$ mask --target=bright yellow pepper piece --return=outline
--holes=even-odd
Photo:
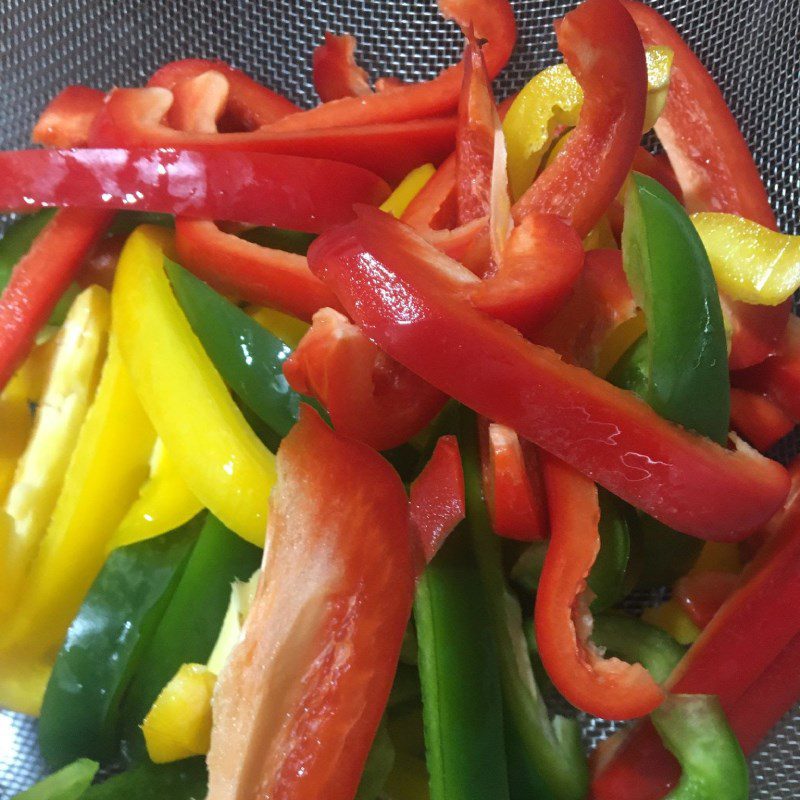
[[[756,305],[778,305],[791,297],[800,286],[800,237],[773,231],[752,221],[730,214],[702,212],[693,214],[691,218],[707,252],[719,288],[733,299]]]
[[[138,496],[128,510],[108,545],[109,550],[158,536],[179,527],[197,515],[202,509],[202,505],[185,483],[173,458],[167,453],[162,441],[157,439],[150,458],[150,475],[140,489]]]
[[[184,664],[161,692],[143,721],[142,728],[148,753],[153,763],[165,763],[207,753],[209,747],[212,721],[211,701],[217,677],[206,666],[197,664]]]
[[[168,231],[144,225],[130,235],[120,256],[112,297],[114,328],[122,355],[142,405],[185,482],[196,498],[228,527],[252,543],[264,545],[269,494],[275,481],[275,458],[251,430],[189,324],[174,295],[163,268],[164,249],[170,242]]]
[[[52,669],[52,663],[36,660],[0,658],[0,707],[16,712],[38,717],[45,691]]]
[[[411,171],[400,183],[380,207],[383,211],[392,214],[395,218],[400,218],[410,203],[435,173],[435,167],[431,164],[425,164]]]
[[[687,645],[693,643],[699,636],[700,630],[676,600],[672,599],[659,606],[645,609],[642,615],[642,620],[669,633],[679,644]]]
[[[155,435],[135,393],[112,334],[97,392],[80,431],[53,514],[23,587],[19,606],[0,638],[0,648],[30,656],[47,655],[57,649],[89,588],[104,562],[107,543],[145,478]]]
[[[310,327],[306,322],[274,309],[254,306],[248,309],[248,314],[263,327],[280,339],[293,349],[297,347],[300,341]]]
[[[622,356],[647,330],[643,313],[639,310],[634,316],[620,324],[610,331],[604,340],[597,358],[597,363],[594,370],[597,375],[604,377],[609,373]]]
[[[19,462],[3,509],[11,521],[3,526],[5,534],[0,541],[0,612],[6,612],[14,606],[18,598],[22,582],[48,524],[65,477],[67,466],[96,385],[105,352],[109,321],[108,292],[94,285],[81,293],[74,301],[56,340],[52,367],[36,413],[33,430],[26,448]]]
[[[550,144],[555,130],[560,127],[574,127],[578,122],[583,102],[583,91],[565,63],[546,68],[535,76],[520,92],[510,107],[503,122],[503,128],[507,144],[509,179],[513,199],[518,199],[533,181]],[[652,127],[663,109],[668,92],[673,54],[669,47],[647,47],[646,51],[648,87],[644,132]]]

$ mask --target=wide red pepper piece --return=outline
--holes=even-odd
[[[704,571],[693,571],[678,580],[673,588],[673,597],[682,607],[695,625],[702,630],[708,625],[713,617],[739,585],[739,576],[734,573],[719,571]]]
[[[536,639],[543,665],[559,692],[571,703],[587,713],[610,719],[630,719],[650,713],[664,700],[664,692],[641,664],[629,664],[614,658],[606,659],[590,640],[592,624],[586,580],[600,548],[599,522],[600,512],[597,489],[594,483],[571,467],[548,454],[543,454],[542,463],[550,520],[550,540],[536,595],[535,616]]]
[[[774,230],[776,223],[764,187],[750,152],[734,118],[713,78],[670,23],[655,10],[635,0],[621,0],[633,18],[646,45],[664,45],[670,47],[674,53],[667,103],[655,126],[655,130],[672,164],[689,211],[710,211],[737,214]],[[739,302],[728,302],[733,332],[730,364],[732,369],[739,369],[759,362],[775,351],[791,309],[790,301],[779,306],[752,306]]]
[[[349,35],[337,35],[326,31],[323,43],[315,48],[312,56],[313,80],[314,86],[322,101],[326,102],[346,97],[362,97],[372,94],[367,72],[356,63],[355,56],[356,39]]]
[[[729,451],[662,419],[643,402],[582,369],[564,363],[553,351],[525,341],[514,329],[482,313],[467,300],[477,278],[458,263],[444,256],[403,224],[376,209],[358,207],[359,220],[326,233],[310,246],[309,267],[335,291],[351,318],[381,349],[431,384],[486,417],[501,422],[578,469],[619,496],[679,531],[710,539],[737,540],[770,517],[786,497],[789,482],[784,468],[753,452]]]
[[[731,391],[731,427],[746,440],[763,453],[794,429],[796,421],[769,398],[761,394],[734,387]]]
[[[417,229],[448,230],[456,226],[457,210],[456,185],[456,156],[454,152],[440,165],[435,174],[412,200],[401,217],[404,222]]]
[[[314,314],[312,326],[284,367],[284,373],[293,388],[300,393],[317,398],[326,409],[337,432],[366,443],[378,450],[390,449],[406,442],[425,427],[441,409],[447,399],[442,393],[384,353],[344,316],[329,307]]]
[[[110,93],[92,128],[91,144],[98,147],[147,147],[180,148],[206,152],[214,150],[229,153],[247,151],[332,159],[369,169],[392,183],[398,182],[412,169],[424,163],[439,163],[454,149],[456,118],[435,118],[396,123],[358,125],[350,124],[328,129],[315,129],[286,132],[274,130],[274,125],[251,131],[224,133],[202,133],[179,131],[164,125],[162,120],[168,113],[173,102],[172,94],[166,89],[155,87],[143,89],[117,89]]]
[[[588,0],[565,16],[557,27],[558,45],[567,63],[584,91],[584,101],[579,122],[558,158],[546,168],[514,206],[513,215],[518,221],[532,211],[554,214],[568,220],[582,237],[589,233],[618,193],[629,172],[640,142],[645,110],[647,83],[645,56],[641,39],[629,15],[617,0]]]
[[[388,195],[388,186],[377,176],[361,168],[338,162],[279,155],[248,153],[203,153],[179,150],[72,149],[65,150],[0,151],[0,169],[5,177],[0,186],[0,208],[6,211],[52,206],[149,211],[209,219],[222,219],[317,232],[353,218],[352,205],[358,202],[379,203]]]
[[[95,118],[102,108],[104,101],[105,93],[99,90],[79,85],[67,86],[52,100],[41,114],[32,132],[32,141],[38,144],[59,148],[82,147],[88,143],[89,133]]]
[[[719,610],[679,664],[666,685],[669,690],[678,693],[717,695],[730,718],[734,731],[750,749],[755,743],[750,721],[758,718],[758,731],[763,734],[796,701],[800,686],[797,675],[800,671],[800,616],[796,613],[800,603],[800,461],[791,466],[792,488],[788,505],[769,526],[769,538],[743,575],[741,584]],[[650,722],[637,726],[621,743],[608,762],[600,765],[592,785],[592,797],[596,800],[656,800],[663,797],[679,776],[679,766],[661,743]],[[791,694],[786,688],[775,690],[776,670],[790,679]],[[762,695],[761,687],[768,684],[774,687],[770,698]],[[763,698],[765,708],[758,710]]]
[[[30,350],[38,333],[46,322],[58,301],[80,269],[87,255],[113,220],[113,212],[66,209],[58,212],[39,234],[27,254],[16,264],[9,282],[0,296],[0,391],[4,387]]]

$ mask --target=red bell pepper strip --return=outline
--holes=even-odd
[[[280,121],[272,127],[277,131],[296,131],[355,125],[408,121],[450,113],[457,107],[462,82],[463,70],[461,63],[445,70],[433,80],[390,88],[367,97],[352,97],[335,100]],[[446,18],[454,21],[464,30],[473,26],[476,38],[487,41],[485,52],[486,67],[491,78],[495,77],[506,64],[515,44],[516,30],[513,11],[508,0],[439,0],[440,11]]]
[[[464,476],[459,447],[455,436],[447,435],[439,438],[428,462],[410,487],[410,518],[413,536],[420,551],[422,566],[430,562],[453,529],[465,518],[466,508]]]
[[[209,798],[279,797],[297,800],[352,800],[389,695],[413,598],[414,580],[407,499],[403,485],[391,467],[371,449],[333,433],[310,408],[302,408],[300,420],[284,440],[277,456],[279,479],[273,494],[262,577],[240,641],[219,677],[214,697],[209,769]]]
[[[313,82],[317,93],[324,103],[344,97],[363,97],[372,94],[367,72],[356,63],[355,56],[356,39],[348,34],[339,36],[326,31],[323,43],[315,48],[312,56]]]
[[[679,202],[683,203],[683,194],[674,172],[668,161],[653,154],[639,146],[634,157],[631,170],[646,175],[656,180],[674,196]]]
[[[666,687],[677,693],[717,695],[726,713],[732,713],[738,706],[746,717],[760,701],[759,682],[767,679],[774,662],[791,646],[796,657],[798,648],[794,641],[800,637],[800,618],[797,613],[800,596],[800,461],[791,465],[792,488],[786,508],[770,523],[768,539],[744,573],[739,587],[718,611],[670,677]],[[677,764],[663,747],[650,722],[633,729],[621,743],[607,763],[600,765],[592,785],[593,800],[655,800],[662,797],[680,776]],[[795,699],[784,697],[791,702],[781,707],[770,706],[773,724]],[[794,675],[791,686],[799,687]]]
[[[335,162],[291,156],[249,153],[204,153],[176,150],[73,149],[67,150],[0,151],[0,170],[5,175],[0,188],[0,209],[9,210],[54,206],[151,211],[209,219],[225,219],[316,232],[353,217],[352,204],[358,202],[380,203],[388,194],[388,186],[375,175],[359,167]]]
[[[378,210],[358,206],[359,220],[321,235],[309,249],[309,268],[335,291],[356,325],[386,353],[442,391],[485,416],[506,425],[581,470],[615,494],[683,532],[710,539],[735,540],[770,517],[786,497],[788,481],[785,469],[753,452],[729,451],[662,419],[641,401],[586,371],[562,362],[554,352],[526,341],[512,328],[478,311],[467,299],[478,279],[464,267],[438,252],[409,228]]]
[[[435,174],[408,205],[401,219],[412,227],[421,230],[449,230],[455,227],[457,212],[456,185],[456,157],[455,152],[443,162]]]
[[[78,273],[86,256],[110,224],[114,216],[113,212],[69,209],[57,212],[39,234],[28,252],[15,266],[9,282],[0,297],[0,390],[4,387],[31,348],[39,331],[47,321],[61,296]]]
[[[32,133],[33,142],[52,147],[67,148],[84,146],[88,143],[89,133],[94,120],[103,106],[105,93],[99,90],[79,85],[67,86],[51,101],[39,117]]]
[[[177,130],[190,131],[201,133],[217,133],[218,123],[224,112],[229,92],[229,83],[222,74],[214,71],[209,71],[180,81],[172,88],[173,100],[167,119],[168,123]]]
[[[312,326],[284,366],[284,375],[294,390],[319,400],[326,409],[337,432],[366,443],[379,450],[390,449],[406,442],[424,428],[441,409],[447,399],[443,394],[381,351],[354,325],[341,314],[328,307],[314,314]]]
[[[718,571],[692,571],[677,581],[673,589],[673,597],[685,611],[695,625],[702,630],[707,626],[723,604],[739,585],[739,576],[733,573]]]
[[[655,130],[672,164],[689,211],[713,211],[737,214],[774,230],[777,225],[766,192],[746,143],[719,89],[711,76],[671,24],[655,10],[634,0],[622,0],[633,18],[646,45],[667,45],[674,53],[667,103],[655,126]],[[729,304],[733,333],[730,363],[732,369],[743,368],[760,362],[774,351],[791,309],[790,303],[774,306],[751,306],[737,301]]]
[[[583,91],[585,99],[578,124],[557,159],[546,168],[513,207],[514,218],[518,221],[532,211],[555,214],[570,222],[581,237],[587,236],[619,191],[630,170],[640,142],[645,110],[647,82],[644,48],[635,26],[618,0],[587,0],[563,18],[557,28],[559,47]]]
[[[516,432],[506,426],[490,422],[481,426],[484,495],[494,532],[500,536],[521,541],[543,540],[547,537],[548,525],[543,488],[535,448],[528,442],[521,441]]]
[[[93,127],[91,141],[94,146],[183,148],[205,152],[213,150],[228,153],[247,151],[333,159],[370,169],[391,183],[397,183],[412,169],[424,163],[439,163],[453,150],[456,125],[455,118],[438,118],[396,123],[344,126],[323,130],[275,131],[273,125],[246,132],[218,133],[200,133],[177,131],[160,122],[172,104],[172,94],[163,88],[118,89],[110,93]]]
[[[179,261],[186,268],[221,292],[233,295],[250,303],[279,309],[307,321],[320,309],[326,307],[341,308],[335,295],[309,269],[305,256],[258,245],[221,230],[214,222],[179,218],[175,222],[175,246]]]
[[[543,665],[559,692],[571,703],[585,712],[605,718],[621,720],[643,716],[658,707],[664,699],[664,692],[641,664],[630,664],[615,658],[605,659],[600,651],[590,640],[592,624],[586,580],[600,548],[599,524],[600,510],[597,489],[594,483],[569,466],[548,454],[542,454],[542,465],[550,519],[550,539],[536,596],[535,613],[536,642]]]
[[[170,63],[162,67],[153,75],[148,83],[149,87],[160,87],[171,90],[179,83],[211,71],[221,74],[228,82],[229,90],[222,128],[226,130],[253,130],[276,121],[290,114],[298,112],[300,108],[279,94],[263,86],[242,72],[221,61],[198,59],[186,59]]]
[[[763,453],[794,429],[796,421],[765,395],[737,388],[731,388],[731,427],[746,440]]]

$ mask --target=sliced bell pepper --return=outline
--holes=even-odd
[[[380,178],[362,168],[337,162],[276,154],[231,152],[202,153],[189,150],[105,149],[83,149],[0,151],[0,165],[5,177],[0,190],[0,206],[6,210],[54,206],[75,206],[85,209],[138,209],[206,219],[224,219],[317,232],[352,218],[353,202],[380,203],[390,190]]]
[[[204,133],[177,131],[161,123],[173,102],[171,91],[156,87],[146,89],[117,89],[111,92],[93,127],[91,143],[94,147],[120,147],[179,148],[208,153],[215,151],[224,157],[232,156],[237,152],[248,152],[320,159],[333,159],[372,171],[391,183],[401,180],[411,169],[428,162],[439,163],[453,150],[456,124],[455,118],[439,117],[401,122],[358,125],[352,122],[342,126],[276,132],[273,125],[251,131],[227,133]],[[331,195],[337,195],[335,186]]]
[[[83,422],[68,463],[62,487],[27,573],[13,617],[5,626],[0,641],[0,649],[22,653],[27,657],[47,657],[58,649],[85,595],[102,566],[107,542],[146,475],[148,459],[155,437],[126,372],[112,335],[96,394]]]
[[[463,68],[460,64],[445,70],[432,80],[393,87],[366,97],[348,97],[333,101],[285,119],[270,127],[277,131],[298,131],[333,128],[345,125],[359,125],[402,121],[439,116],[452,111],[456,108],[462,83]],[[439,0],[439,10],[447,19],[455,21],[462,30],[473,26],[476,38],[486,40],[485,57],[488,73],[493,79],[506,64],[515,44],[516,32],[513,10],[508,0]]]
[[[158,536],[185,524],[202,510],[202,506],[187,486],[174,459],[167,452],[161,440],[157,438],[149,460],[149,476],[141,486],[138,495],[128,509],[108,543],[108,550]]]
[[[2,545],[3,557],[0,565],[4,590],[0,598],[0,609],[7,612],[18,603],[24,579],[45,533],[65,479],[71,456],[96,386],[105,353],[109,318],[108,293],[98,287],[87,289],[77,297],[56,339],[51,370],[37,412],[32,433],[26,448],[19,461],[3,509],[7,519],[7,528]]]
[[[296,317],[268,308],[252,306],[247,311],[248,315],[275,336],[286,344],[292,349],[296,349],[300,341],[311,326]]]
[[[679,203],[683,204],[683,195],[674,173],[669,163],[639,146],[633,161],[632,171],[647,175],[658,182],[674,196]]]
[[[764,395],[742,389],[731,388],[731,425],[733,429],[758,450],[765,452],[793,430],[797,421],[783,411],[780,406]]]
[[[622,0],[634,20],[646,45],[668,45],[674,53],[669,95],[666,106],[654,128],[668,156],[683,191],[689,212],[706,211],[736,214],[769,228],[775,229],[775,218],[753,159],[721,92],[708,72],[669,22],[654,9],[633,0]],[[790,310],[790,304],[758,309],[737,301],[730,306],[734,329],[730,362],[732,370],[757,364],[773,352],[784,329]]]
[[[440,165],[435,174],[418,193],[408,205],[400,218],[412,227],[419,229],[449,229],[455,227],[457,210],[456,205],[456,158],[454,152]]]
[[[758,305],[778,305],[791,298],[800,285],[800,236],[783,234],[738,215],[707,212],[692,214],[692,221],[708,254],[719,287],[732,299]]]
[[[100,90],[74,84],[65,88],[51,101],[40,115],[32,133],[32,141],[46,146],[59,148],[72,147],[84,147],[88,144],[90,130],[95,118],[102,108],[106,94]]]
[[[171,89],[173,100],[166,120],[174,129],[203,133],[217,133],[218,123],[225,109],[230,88],[227,80],[220,72],[209,71],[190,78],[186,78],[176,83]]]
[[[590,640],[592,623],[586,596],[586,580],[600,547],[598,527],[600,512],[597,490],[592,481],[551,456],[543,455],[542,463],[551,524],[550,541],[536,596],[535,627],[540,656],[547,672],[559,691],[568,701],[585,712],[611,719],[628,719],[645,715],[658,707],[664,698],[663,690],[640,663],[631,664],[614,659],[606,659]]]
[[[578,123],[584,100],[583,90],[566,64],[557,64],[546,68],[533,77],[512,101],[503,120],[503,126],[508,148],[509,176],[513,198],[518,200],[536,177],[556,131],[563,128],[574,128]],[[647,75],[647,93],[644,131],[650,130],[663,109],[669,87],[672,53],[667,47],[649,47],[645,50]]]
[[[493,531],[501,536],[522,541],[544,540],[547,535],[547,514],[536,452],[530,444],[521,442],[515,431],[498,423],[490,423],[481,429],[485,437],[485,444],[482,448],[483,473],[483,487]]]
[[[27,659],[16,654],[9,656],[0,655],[0,704],[5,709],[35,717],[39,716],[45,691],[52,669],[52,660]]]
[[[79,759],[39,782],[29,789],[15,796],[17,800],[79,800],[91,784],[99,768],[99,763],[86,759]]]
[[[176,254],[182,265],[219,290],[253,303],[277,308],[307,321],[322,307],[340,308],[336,297],[309,270],[305,256],[270,247],[265,247],[223,231],[213,221],[193,220],[178,218],[176,222]]]
[[[708,695],[670,695],[652,717],[655,726],[664,743],[680,762],[682,770],[681,779],[675,788],[666,796],[665,800],[698,800],[724,797],[728,800],[746,800],[749,796],[749,773],[743,752],[727,721],[725,714],[716,698]]]
[[[42,753],[50,765],[60,766],[78,757],[95,757],[99,760],[109,760],[116,755],[119,742],[120,700],[131,679],[145,647],[152,636],[176,587],[197,538],[191,525],[184,530],[113,551],[91,588],[70,628],[65,642],[58,656],[45,694],[39,725],[39,741]]]
[[[30,350],[37,334],[53,312],[62,296],[78,272],[85,257],[109,225],[113,216],[111,212],[68,209],[57,212],[47,223],[24,256],[17,263],[0,299],[0,388],[4,387]]]
[[[278,456],[280,479],[273,496],[266,556],[256,597],[247,618],[243,636],[221,673],[214,696],[212,737],[209,755],[209,796],[221,799],[255,794],[348,800],[354,797],[365,761],[388,698],[413,597],[414,581],[406,494],[400,480],[388,464],[370,448],[334,434],[311,408],[302,408],[300,420],[283,442]]]
[[[208,515],[169,603],[153,634],[145,646],[121,706],[123,749],[128,760],[138,760],[145,755],[145,744],[139,728],[161,691],[184,663],[204,663],[210,656],[227,610],[232,581],[249,579],[261,561],[261,550],[239,538],[212,516]]]
[[[656,606],[645,609],[641,617],[642,621],[668,633],[675,641],[682,645],[690,645],[696,641],[701,632],[675,598]]]
[[[587,0],[563,18],[557,28],[559,47],[585,96],[578,123],[558,159],[545,169],[514,205],[513,212],[515,220],[519,221],[532,211],[555,214],[570,222],[581,237],[587,236],[621,188],[630,169],[641,138],[647,94],[647,73],[643,46],[635,26],[618,0]]]
[[[254,130],[300,110],[297,106],[282,96],[255,81],[243,72],[221,61],[200,59],[186,59],[169,63],[158,70],[149,80],[148,86],[172,90],[177,84],[212,71],[221,75],[225,78],[229,87],[225,111],[220,121],[222,129],[227,130],[234,129]]]
[[[194,800],[205,795],[207,784],[207,774],[203,758],[191,758],[174,764],[162,765],[147,764],[111,777],[104,781],[89,788],[81,800],[165,800]]]
[[[410,172],[393,191],[390,197],[379,207],[384,211],[398,218],[402,218],[410,204],[424,188],[437,172],[433,164],[424,164]]]
[[[468,270],[438,252],[406,226],[379,211],[360,206],[358,220],[319,237],[308,250],[311,269],[334,289],[357,325],[388,354],[432,384],[479,413],[512,428],[541,447],[575,465],[617,495],[683,531],[713,539],[737,539],[769,517],[784,500],[788,487],[784,468],[751,452],[731,452],[665,421],[635,397],[578,368],[563,363],[552,351],[525,341],[513,329],[481,313],[462,298],[477,279]]]
[[[410,519],[413,531],[420,547],[424,563],[429,563],[452,530],[465,518],[464,478],[458,443],[454,436],[446,435],[438,438],[430,459],[410,487]]]
[[[179,468],[181,476],[198,500],[226,525],[252,543],[263,544],[266,525],[268,493],[275,480],[274,456],[260,443],[235,404],[177,302],[163,268],[164,248],[170,241],[165,231],[143,225],[130,236],[120,258],[112,299],[115,332],[122,356],[141,402],[156,431]]]
[[[312,56],[312,72],[314,87],[323,103],[346,97],[364,97],[372,94],[368,74],[355,60],[356,38],[349,35],[338,36],[326,30],[323,43],[315,47]]]
[[[284,375],[296,392],[317,398],[327,411],[336,430],[343,435],[360,440],[379,450],[390,449],[406,442],[425,428],[442,408],[447,399],[441,392],[389,357],[342,315],[332,309],[323,309],[315,314],[312,326],[284,367]]]
[[[726,600],[731,596],[738,586],[740,581],[739,576],[730,572],[698,570],[693,569],[690,573],[678,580],[673,589],[673,597],[682,606],[696,626],[701,630],[705,628]]]

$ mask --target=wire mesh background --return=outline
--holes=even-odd
[[[461,40],[455,27],[441,21],[431,0],[258,0],[0,0],[0,92],[5,99],[0,108],[0,147],[26,147],[31,125],[48,100],[67,83],[83,83],[101,88],[141,84],[160,64],[182,57],[223,58],[307,107],[316,101],[310,78],[310,53],[326,30],[356,34],[359,58],[374,77],[394,75],[411,80],[431,77],[460,56]],[[676,24],[717,79],[752,148],[783,230],[800,234],[800,0],[650,0]],[[511,63],[496,85],[499,98],[520,87],[532,73],[557,59],[552,22],[574,4],[560,0],[515,0],[520,39]],[[789,713],[752,760],[754,799],[800,798],[800,714]],[[0,715],[0,800],[8,800],[43,774],[44,765],[37,753],[34,720],[2,711]],[[588,718],[582,721],[588,745],[608,734],[609,724]],[[798,451],[797,437],[784,442],[780,454],[785,458]]]

